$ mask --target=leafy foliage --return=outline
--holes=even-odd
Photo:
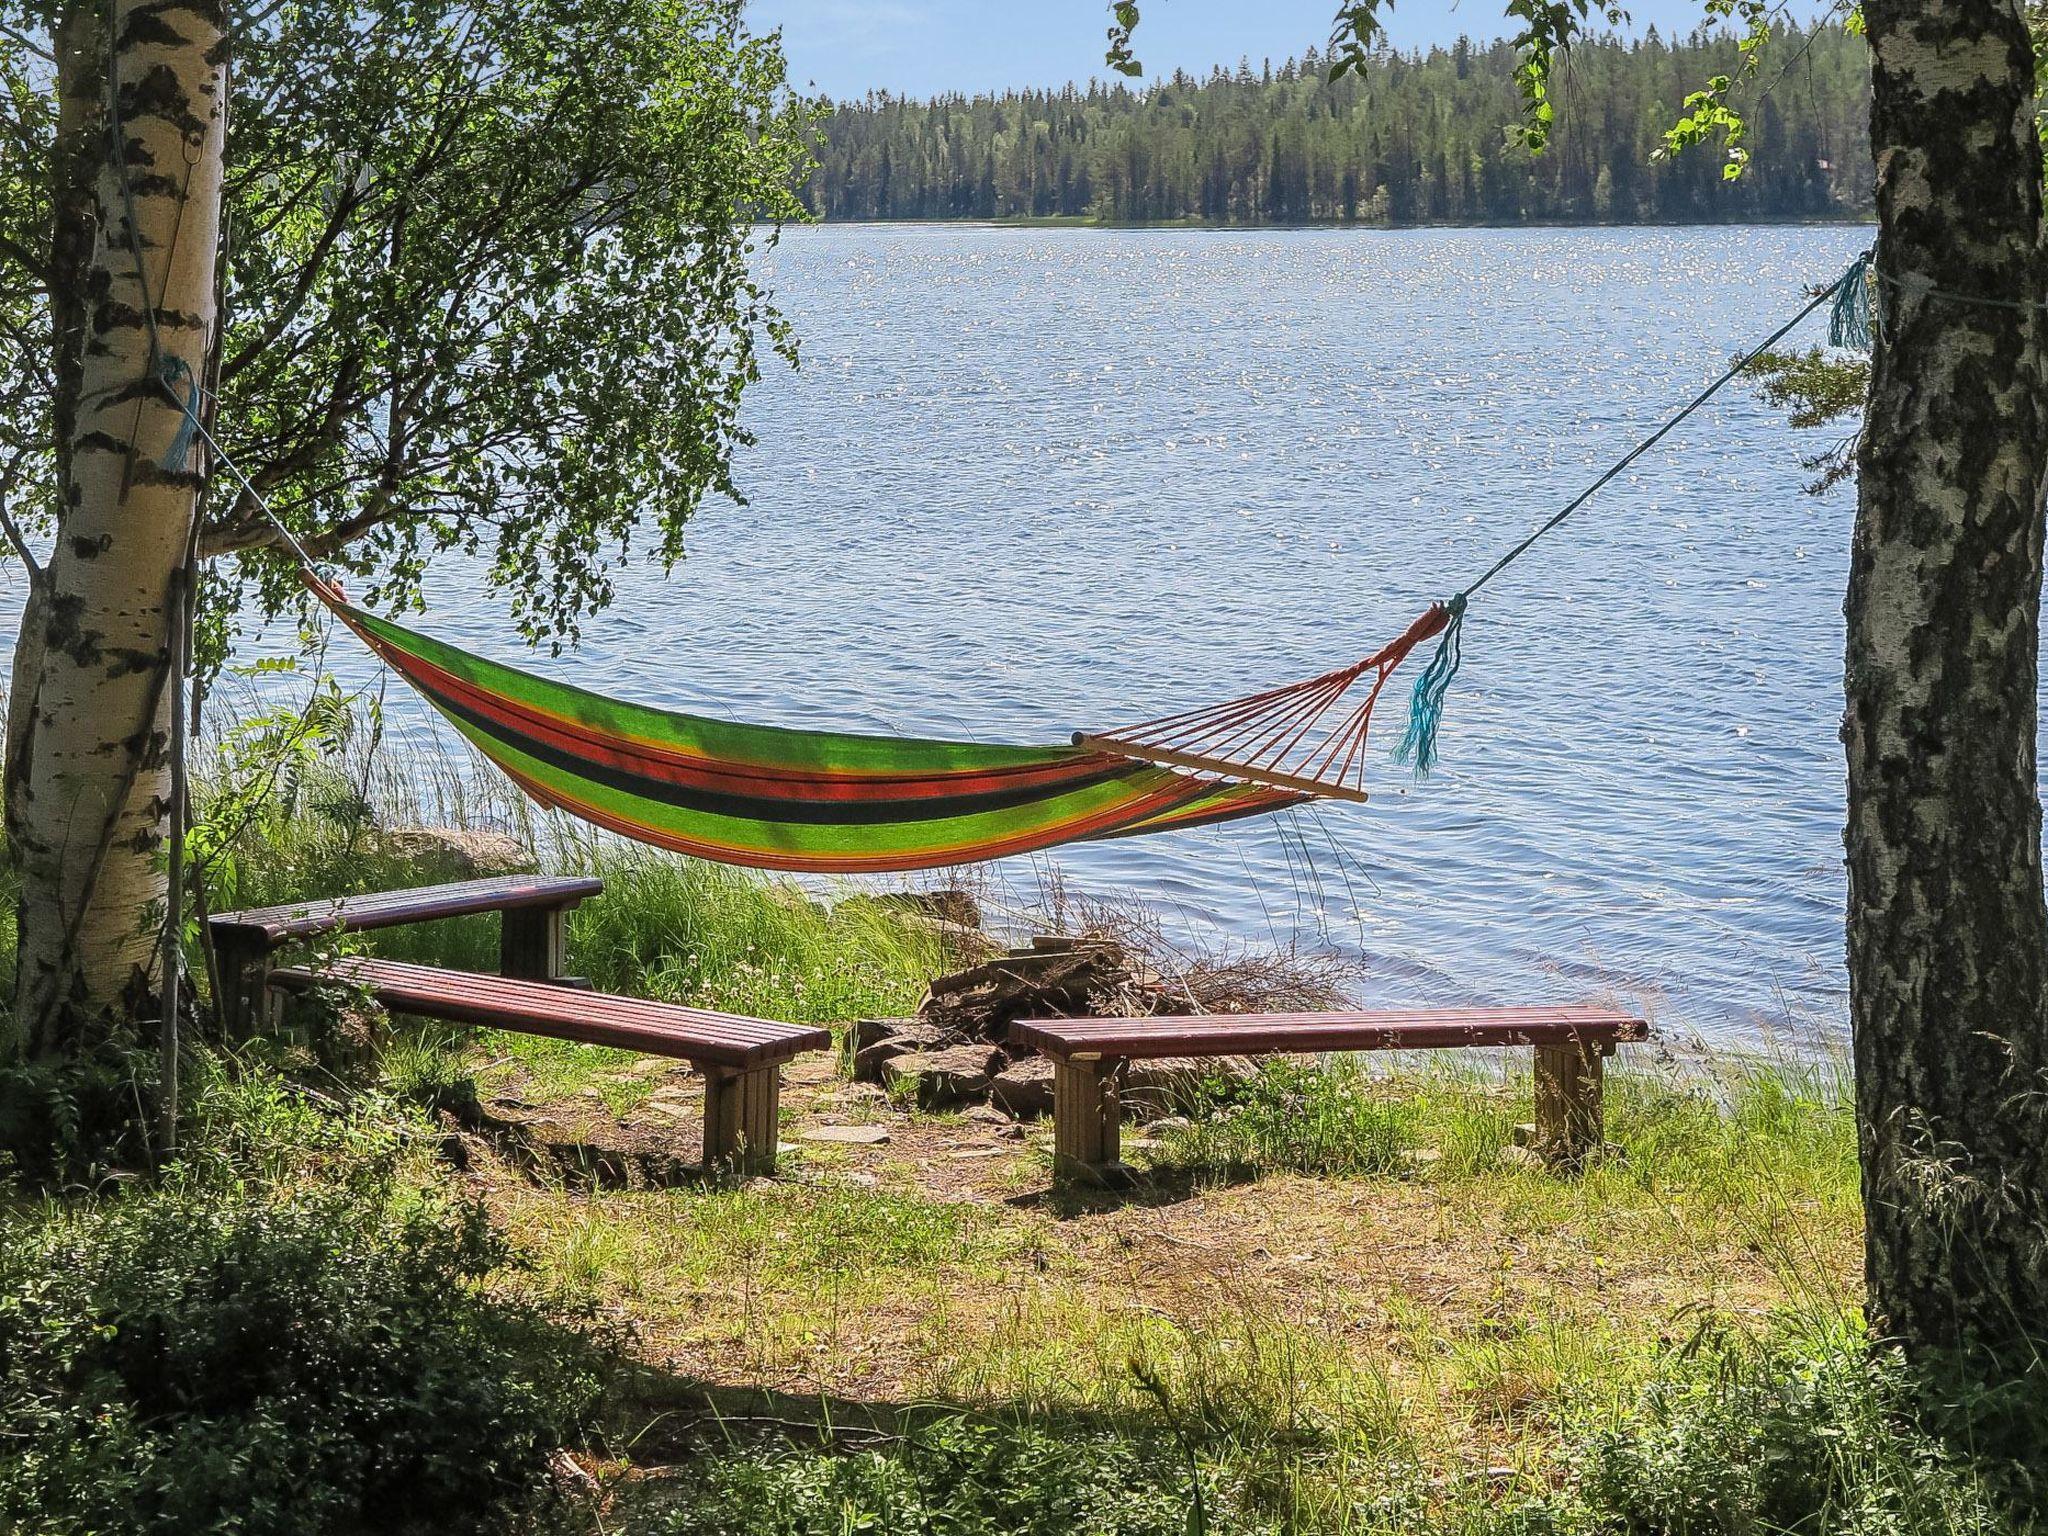
[[[1250,62],[1200,78],[1177,74],[1143,90],[1107,85],[914,102],[883,95],[838,105],[824,121],[818,164],[802,191],[807,207],[826,218],[1075,218],[1239,224],[1698,220],[1846,215],[1868,208],[1872,175],[1864,154],[1868,50],[1836,26],[1774,36],[1774,45],[1798,57],[1797,89],[1745,106],[1746,174],[1732,183],[1709,155],[1668,153],[1665,138],[1687,92],[1709,76],[1741,79],[1742,40],[1724,33],[1678,41],[1587,38],[1574,45],[1569,85],[1550,96],[1552,153],[1523,153],[1501,130],[1519,118],[1518,51],[1507,41],[1398,53],[1375,47],[1367,74],[1328,78],[1335,51],[1261,68]]]
[[[1801,462],[1819,476],[1809,489],[1819,493],[1855,474],[1855,453],[1869,380],[1869,358],[1816,349],[1795,353],[1767,353],[1755,359],[1748,370],[1768,403],[1788,410],[1788,419],[1795,427],[1814,428],[1854,418],[1859,430]]]
[[[2023,1529],[1963,1457],[1913,1424],[1915,1388],[1896,1355],[1870,1354],[1860,1337],[1846,1336],[1804,1349],[1782,1342],[1764,1348],[1725,1340],[1698,1341],[1698,1351],[1651,1389],[1632,1424],[1603,1431],[1591,1443],[1582,1494],[1593,1530],[1615,1536],[1782,1536],[1986,1536]]]
[[[960,1417],[938,1419],[845,1455],[781,1443],[770,1447],[731,1445],[698,1464],[689,1495],[664,1526],[667,1536],[834,1536],[847,1532],[945,1531],[951,1536],[1065,1536],[1078,1531],[1104,1536],[1186,1536],[1199,1530],[1227,1530],[1252,1536],[1273,1527],[1243,1511],[1210,1473],[1202,1477],[1200,1506],[1211,1510],[1209,1524],[1196,1523],[1182,1457],[1168,1437]]]
[[[739,496],[732,474],[740,394],[759,374],[764,346],[793,357],[793,342],[750,267],[761,237],[794,212],[806,109],[787,94],[779,42],[746,31],[739,0],[517,0],[482,6],[463,0],[295,0],[234,15],[223,330],[208,419],[222,444],[308,548],[379,576],[369,595],[394,604],[413,600],[429,561],[453,549],[482,554],[530,638],[572,636],[577,616],[610,598],[607,570],[640,526],[656,558],[678,558],[684,525],[706,494]],[[0,216],[0,476],[17,441],[39,498],[20,509],[33,527],[54,525],[40,394],[51,319],[31,257],[47,238],[54,111],[48,94],[49,7],[0,2],[0,133],[10,142],[1,177],[22,181]],[[297,595],[256,501],[213,465],[201,549],[245,558],[208,586],[211,603],[234,612],[251,581],[273,611]]]
[[[1190,1124],[1172,1134],[1155,1162],[1162,1167],[1290,1171],[1335,1176],[1381,1175],[1401,1167],[1403,1153],[1416,1145],[1419,1110],[1412,1095],[1377,1092],[1357,1069],[1282,1058],[1264,1064],[1248,1079],[1215,1078],[1197,1086]]]
[[[0,1527],[53,1533],[233,1531],[297,1536],[365,1529],[494,1530],[542,1489],[547,1454],[571,1433],[598,1385],[585,1339],[544,1310],[484,1296],[477,1286],[506,1268],[510,1257],[480,1208],[450,1201],[399,1177],[400,1143],[387,1128],[293,1111],[273,1082],[216,1091],[197,1156],[160,1187],[16,1218],[0,1230],[0,1439]]]

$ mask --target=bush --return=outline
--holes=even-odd
[[[1357,1068],[1282,1059],[1265,1063],[1247,1079],[1213,1078],[1199,1088],[1192,1124],[1171,1134],[1153,1161],[1160,1169],[1278,1171],[1342,1177],[1384,1174],[1401,1168],[1404,1153],[1416,1144],[1420,1111],[1412,1096],[1375,1084]]]
[[[215,1151],[161,1187],[17,1218],[0,1231],[0,1463],[0,1528],[64,1533],[228,1531],[287,1535],[420,1526],[446,1532],[495,1528],[542,1489],[548,1454],[571,1434],[599,1385],[588,1340],[545,1310],[486,1297],[477,1286],[510,1262],[482,1209],[409,1189],[375,1156],[343,1175],[271,1183],[270,1174],[305,1172],[297,1154],[245,1180],[252,1158]]]
[[[1817,1348],[1714,1346],[1693,1357],[1683,1371],[1652,1385],[1637,1422],[1596,1436],[1581,1489],[1591,1529],[1607,1536],[1988,1536],[2020,1529],[2000,1509],[1975,1470],[1914,1424],[1910,1383],[1897,1359],[1869,1352],[1859,1337],[1846,1336]]]
[[[1235,1509],[1215,1477],[1203,1473],[1202,1516],[1192,1517],[1187,1457],[1168,1438],[948,1417],[850,1455],[780,1444],[772,1448],[724,1446],[696,1463],[691,1486],[661,1528],[664,1536],[839,1536],[848,1532],[946,1532],[950,1536],[1185,1536],[1198,1530],[1251,1536],[1272,1526]]]

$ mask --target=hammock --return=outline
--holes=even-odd
[[[859,873],[932,868],[1036,851],[1063,843],[1209,825],[1295,806],[1311,797],[1299,790],[1187,773],[1102,749],[1075,747],[1030,748],[847,734],[732,723],[615,700],[481,658],[356,608],[326,583],[308,582],[339,618],[481,752],[535,801],[639,841],[719,862],[786,871]]]

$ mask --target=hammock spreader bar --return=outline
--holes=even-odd
[[[1061,844],[1215,824],[1298,805],[1310,796],[1298,790],[1178,771],[1107,751],[1066,747],[1014,747],[737,724],[615,700],[472,655],[355,607],[331,584],[308,576],[310,589],[377,655],[410,684],[470,743],[535,800],[636,840],[721,862],[785,871],[859,873],[931,868],[1033,852]]]

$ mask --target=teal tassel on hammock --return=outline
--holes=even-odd
[[[1413,763],[1416,778],[1426,777],[1437,761],[1437,741],[1446,693],[1461,664],[1461,632],[1468,599],[1462,593],[1446,601],[1448,619],[1435,655],[1416,681],[1412,695],[1406,731],[1393,755],[1396,762]]]
[[[1876,312],[1872,304],[1870,271],[1871,253],[1866,251],[1852,262],[1837,286],[1830,315],[1829,340],[1832,346],[1866,351],[1870,350],[1878,329]]]
[[[183,413],[180,423],[170,445],[160,461],[161,467],[168,471],[183,471],[188,467],[190,454],[200,425],[197,409],[199,392],[188,365],[177,357],[165,357],[159,365],[158,377],[168,393],[181,404]],[[181,397],[179,387],[181,382],[186,386]]]

